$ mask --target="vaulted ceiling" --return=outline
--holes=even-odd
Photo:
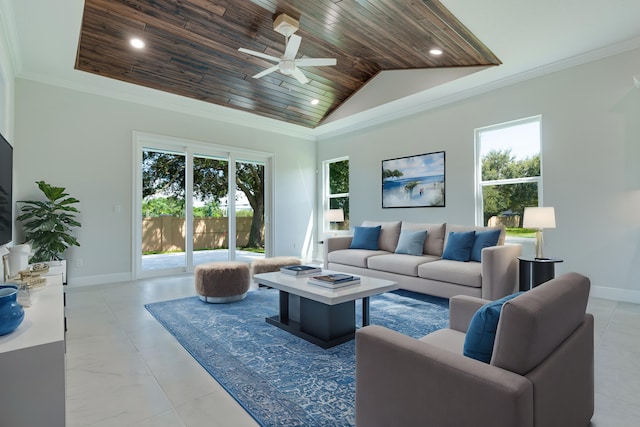
[[[437,0],[271,0],[85,0],[75,68],[87,72],[307,127],[314,128],[381,71],[500,65],[500,60]],[[281,56],[285,48],[285,38],[274,30],[273,21],[281,12],[299,20],[300,29],[295,33],[303,38],[296,58],[332,57],[337,59],[337,66],[302,68],[310,83],[302,84],[292,77],[276,72],[255,80],[252,76],[275,64],[237,50],[242,47],[277,57]],[[133,36],[145,41],[144,49],[135,49],[128,43]],[[444,52],[437,56],[429,52],[437,47]],[[310,104],[315,98],[318,105]]]

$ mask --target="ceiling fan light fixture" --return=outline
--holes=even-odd
[[[286,75],[290,75],[294,72],[296,67],[294,61],[292,60],[282,60],[280,63],[280,69],[281,73]]]
[[[438,48],[433,48],[429,50],[429,52],[430,54],[436,56],[442,55],[443,53],[442,49]]]

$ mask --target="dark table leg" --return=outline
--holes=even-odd
[[[535,287],[554,278],[555,270],[555,263],[538,263],[533,267],[532,278],[532,287]]]
[[[370,321],[370,304],[369,297],[364,297],[362,300],[362,325],[363,327],[369,325]]]
[[[531,267],[532,263],[528,261],[524,260],[520,260],[519,265],[519,291],[527,291],[531,289]]]
[[[289,293],[281,290],[279,292],[279,318],[280,322],[287,324],[289,321]]]

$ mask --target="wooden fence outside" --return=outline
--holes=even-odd
[[[156,253],[174,251],[185,251],[185,219],[181,217],[162,216],[143,218],[142,227],[142,253]],[[224,248],[228,248],[228,217],[220,218],[194,218],[194,250]],[[252,217],[238,217],[236,221],[236,247],[246,246],[249,236]]]

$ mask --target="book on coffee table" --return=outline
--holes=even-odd
[[[299,265],[291,265],[287,266],[281,267],[280,272],[286,274],[296,276],[302,276],[316,274],[321,273],[321,268],[313,266]]]
[[[323,275],[313,276],[309,278],[308,283],[329,288],[338,288],[351,285],[360,284],[360,277],[355,276],[341,273],[335,274],[329,274]]]

